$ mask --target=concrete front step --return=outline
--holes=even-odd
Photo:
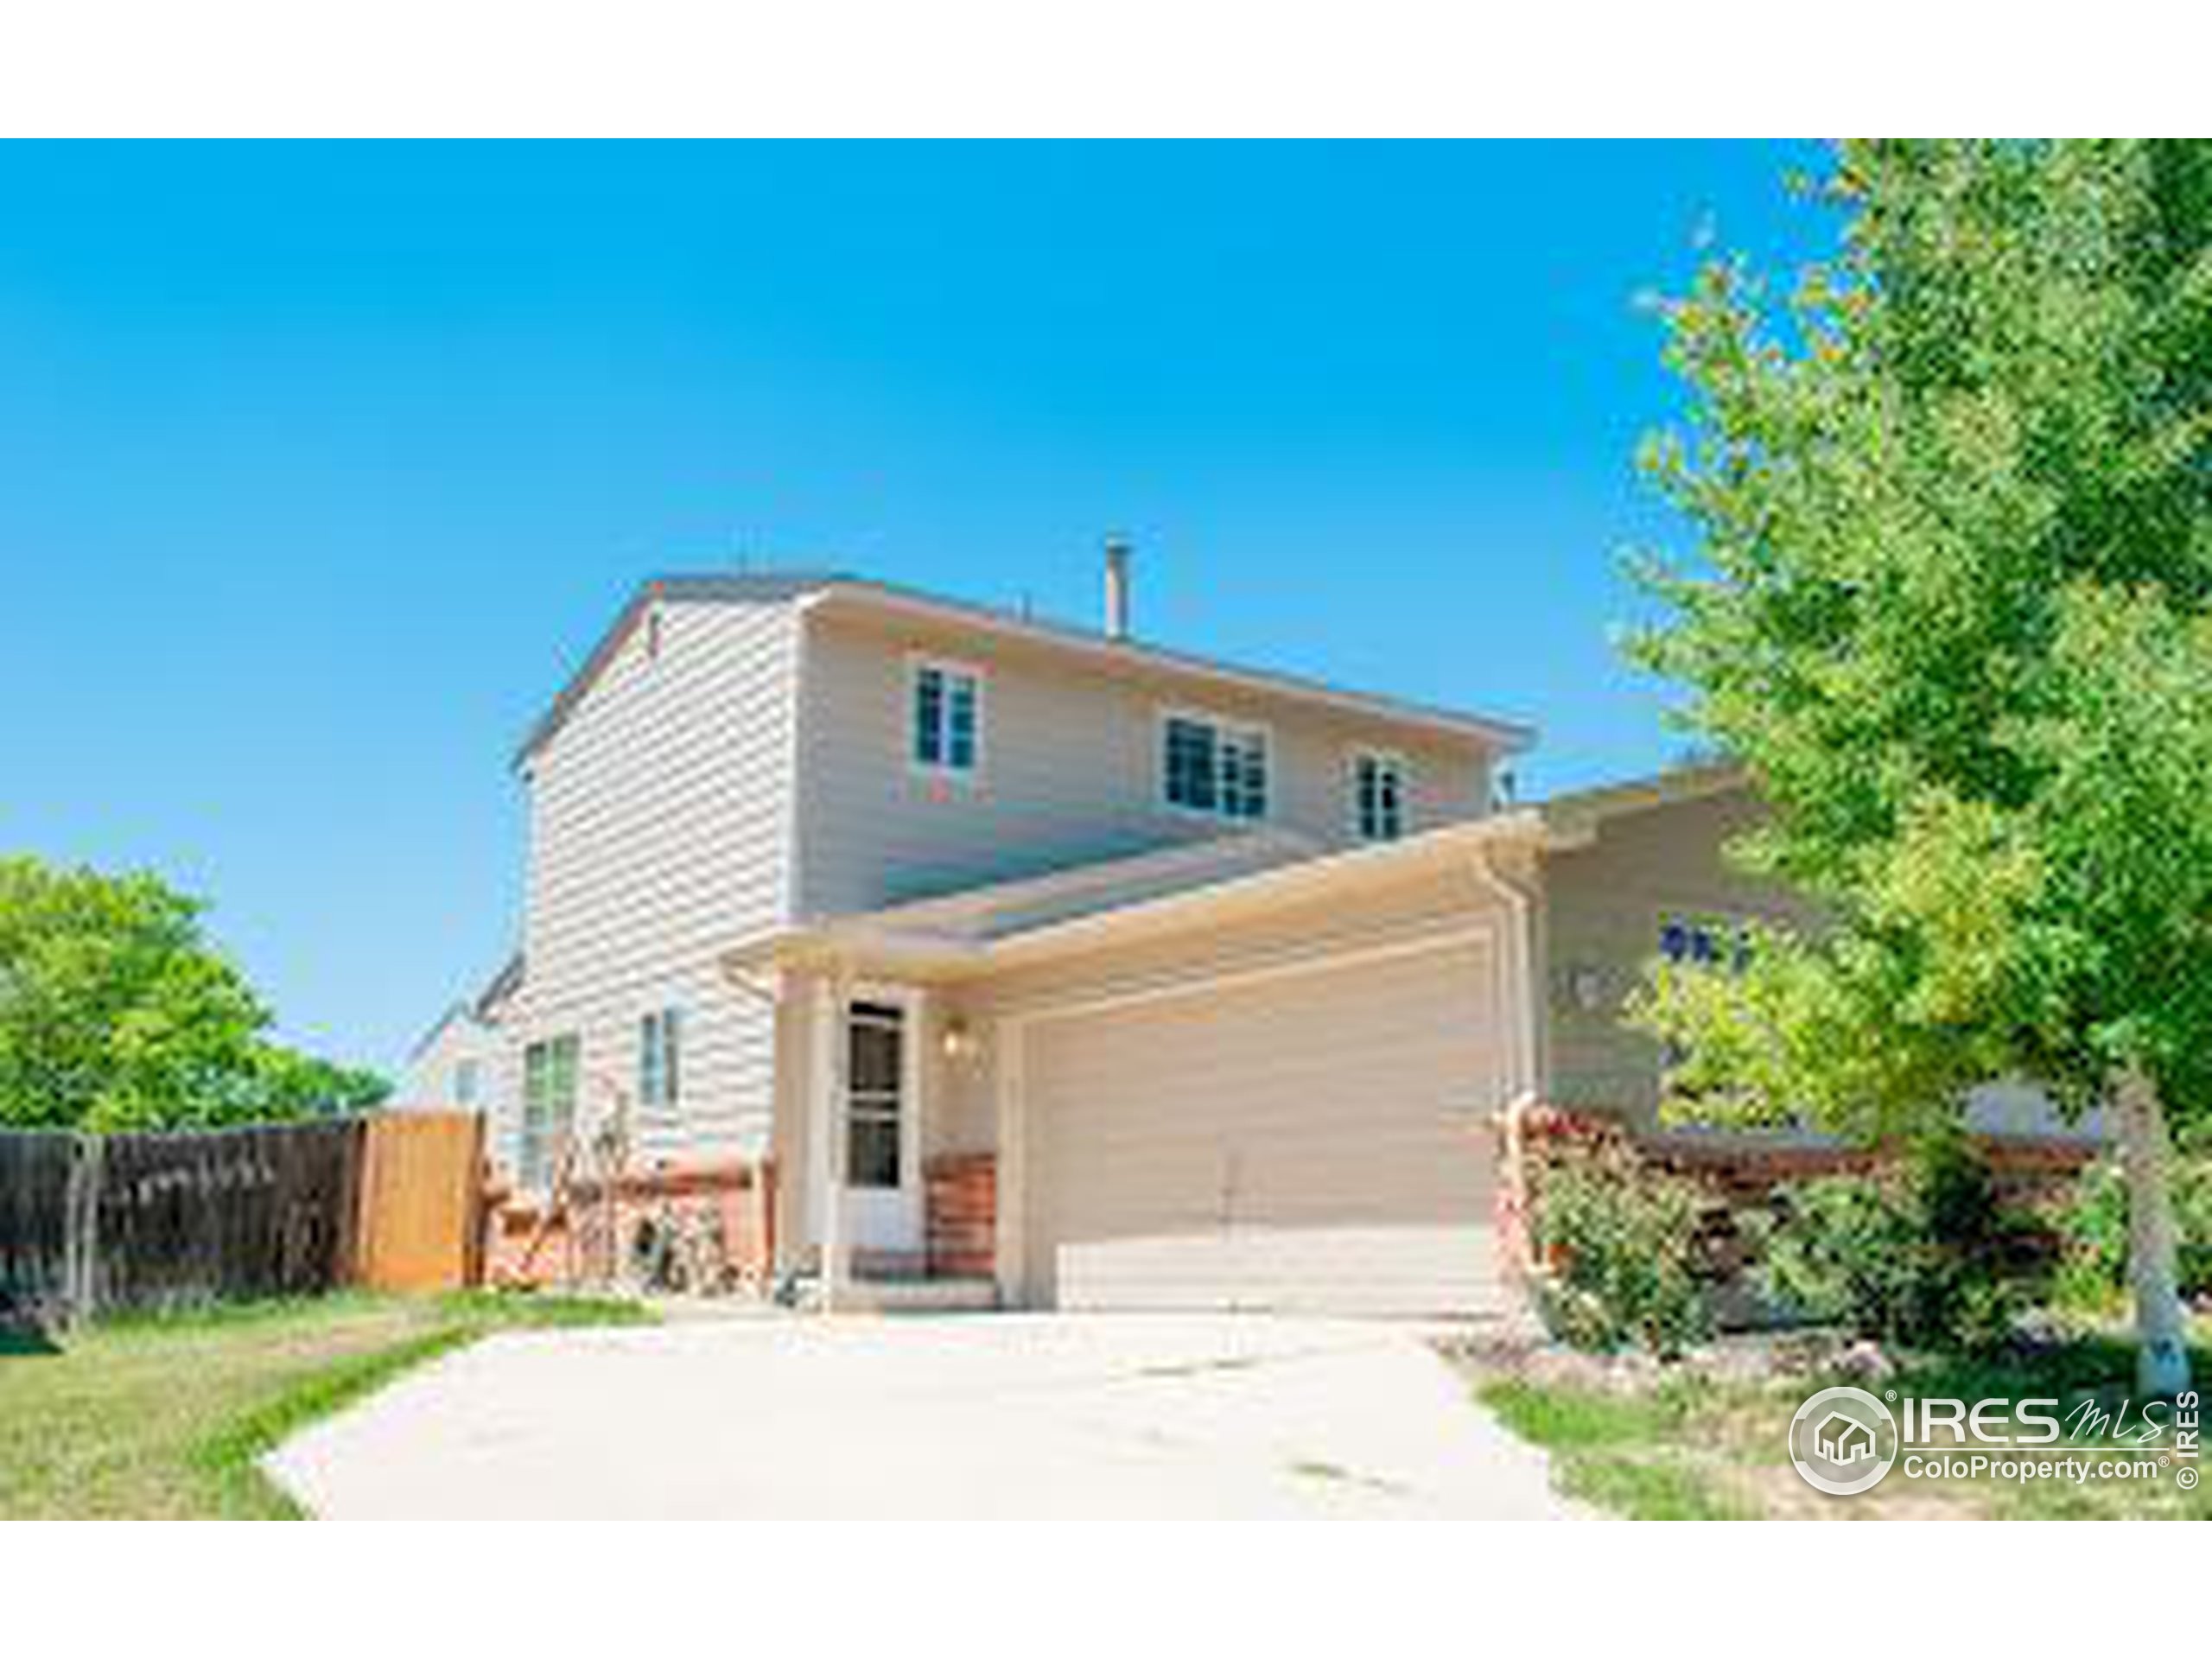
[[[931,1313],[994,1311],[998,1307],[997,1285],[989,1278],[886,1278],[849,1281],[837,1299],[836,1310],[840,1313]],[[819,1285],[810,1281],[800,1288],[800,1306],[820,1307]]]

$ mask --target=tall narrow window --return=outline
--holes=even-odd
[[[458,1062],[453,1071],[450,1090],[453,1105],[465,1109],[473,1108],[477,1104],[480,1084],[480,1065],[476,1060],[467,1059]]]
[[[664,1110],[676,1107],[680,1093],[681,1009],[672,1007],[647,1013],[640,1020],[638,1093],[640,1107],[648,1110]]]
[[[527,1191],[542,1191],[550,1184],[575,1127],[580,1040],[572,1033],[529,1044],[524,1053],[524,1101],[518,1173],[520,1185]]]
[[[982,679],[976,671],[945,662],[918,661],[912,669],[911,757],[915,765],[927,770],[967,774],[977,770],[981,752]]]
[[[1405,767],[1399,756],[1380,752],[1363,752],[1355,757],[1352,779],[1354,828],[1360,841],[1373,842],[1395,841],[1407,833]]]
[[[905,1011],[893,1004],[858,1001],[851,1006],[848,1026],[848,1103],[847,1184],[852,1187],[892,1189],[901,1187],[905,1065]]]
[[[1162,793],[1168,805],[1235,819],[1258,820],[1268,816],[1269,795],[1268,743],[1264,728],[1235,725],[1193,715],[1171,714],[1162,721]]]

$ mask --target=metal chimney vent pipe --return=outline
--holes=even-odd
[[[1130,632],[1131,581],[1130,571],[1131,547],[1127,538],[1118,535],[1108,536],[1104,544],[1105,566],[1104,579],[1105,611],[1104,627],[1107,637],[1117,641],[1128,639]]]

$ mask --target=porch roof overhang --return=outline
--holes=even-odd
[[[1480,864],[1510,847],[1540,853],[1553,832],[1543,813],[1526,808],[1453,824],[1390,843],[1311,856],[1179,891],[994,935],[963,929],[940,900],[871,912],[814,919],[768,930],[737,942],[722,957],[724,970],[738,977],[764,972],[844,971],[930,984],[956,983],[1147,939],[1253,919],[1281,906],[1357,896],[1370,890],[1458,866]],[[1066,873],[1070,881],[1084,878],[1086,869]],[[1036,882],[1007,885],[1033,891]]]

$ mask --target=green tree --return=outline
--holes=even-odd
[[[1833,923],[1818,938],[1764,938],[1744,972],[1658,971],[1641,1005],[1645,1022],[1680,1046],[1670,1110],[1738,1124],[1796,1119],[1871,1140],[1954,1127],[1973,1086],[2004,1075],[2037,1080],[2071,1110],[2101,1100],[2116,1116],[2126,1160],[2143,1385],[2171,1394],[2188,1378],[2165,1178],[2169,1123],[2212,1114],[2212,143],[1848,143],[1815,191],[1841,214],[1839,249],[1777,300],[1740,259],[1715,260],[1668,314],[1669,359],[1693,393],[1687,429],[1654,441],[1648,465],[1699,533],[1694,557],[1638,564],[1663,614],[1635,644],[1643,663],[1688,684],[1687,725],[1745,766],[1775,815],[1738,853],[1819,899]]]
[[[382,1080],[294,1053],[265,1040],[270,1013],[238,972],[209,946],[200,926],[200,906],[149,875],[108,876],[87,869],[58,870],[29,857],[0,858],[0,1125],[97,1130],[204,1127],[296,1117],[314,1111],[361,1109],[382,1098]]]

